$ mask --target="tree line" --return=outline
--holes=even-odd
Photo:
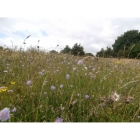
[[[112,46],[110,47],[107,46],[106,49],[102,48],[101,49],[100,51],[96,53],[96,56],[101,57],[106,57],[106,58],[110,57],[127,58],[140,58],[140,32],[137,30],[129,30],[131,31],[123,32],[125,33],[121,35],[117,37],[117,38]],[[64,49],[60,51],[60,53],[76,55],[83,56],[83,55],[90,56],[94,56],[91,52],[87,53],[84,51],[84,47],[81,44],[75,43],[73,47],[71,49],[67,44]],[[50,53],[59,53],[55,50],[51,50]],[[0,50],[2,50],[2,48],[4,47],[0,46]]]
[[[84,50],[84,48],[81,44],[75,43],[73,47],[71,48],[70,49],[69,45],[66,45],[64,49],[60,51],[60,53],[69,54],[71,54],[77,56],[77,55],[82,56],[84,55],[89,56],[95,56],[91,53],[86,53]],[[54,50],[49,51],[52,53],[59,53]]]
[[[112,48],[107,46],[106,49],[102,48],[101,49],[96,55],[102,57],[110,57],[127,58],[140,58],[140,32],[137,30],[129,30],[131,31],[124,32],[124,34],[119,36],[118,38],[117,36],[117,38],[112,46]]]

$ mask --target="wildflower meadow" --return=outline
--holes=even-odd
[[[123,59],[119,60],[116,58],[99,58],[98,61],[94,61],[92,57],[84,57],[58,53],[58,54],[42,51],[38,49],[30,48],[25,51],[17,50],[0,50],[0,121],[3,122],[72,122],[140,122],[140,60],[134,59]]]

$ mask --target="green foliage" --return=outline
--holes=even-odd
[[[104,52],[105,52],[104,48],[100,48],[102,49],[98,52],[97,52],[96,56],[103,57],[104,57]]]
[[[63,54],[67,53],[71,53],[71,49],[67,44],[63,50],[61,50],[61,53],[65,53]]]
[[[91,53],[86,53],[85,56],[95,56]]]
[[[131,48],[134,44],[139,44],[139,45],[137,45],[137,50],[139,50],[138,47],[140,45],[140,34],[138,30],[131,30],[124,33],[124,34],[120,36],[116,39],[114,44],[112,45],[114,53],[118,54],[118,56],[122,55],[123,56],[124,54],[124,57],[130,56],[134,58],[138,52],[136,54],[136,50],[134,51],[131,50]],[[131,53],[134,53],[130,55],[129,55],[131,51]]]
[[[71,54],[76,55],[82,55],[80,56],[85,55],[84,49],[82,45],[81,47],[81,44],[76,43],[76,45],[75,43],[71,50]]]
[[[56,54],[59,53],[55,50],[51,50],[50,53]]]
[[[106,46],[108,47],[106,49],[102,48],[101,49],[99,52],[97,52],[96,56],[108,58],[113,56],[113,51],[110,47]]]

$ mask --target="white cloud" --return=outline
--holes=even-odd
[[[0,45],[4,45],[11,46],[11,40],[13,41],[14,45],[21,45],[26,37],[31,34],[31,37],[26,40],[26,46],[29,47],[30,45],[35,46],[37,45],[38,40],[40,40],[39,45],[44,48],[47,49],[54,49],[58,43],[60,45],[59,46],[56,51],[59,51],[65,47],[65,45],[69,45],[71,47],[76,43],[82,43],[80,44],[84,46],[86,52],[90,52],[94,54],[102,48],[107,48],[105,47],[110,46],[114,43],[115,39],[126,31],[135,29],[140,30],[140,24],[139,26],[140,18],[100,18],[84,17],[86,18],[78,17],[66,17],[68,18],[59,17],[53,18],[55,17],[50,17],[46,18],[0,18]]]

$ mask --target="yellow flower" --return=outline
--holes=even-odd
[[[0,92],[4,92],[8,90],[8,87],[3,86],[1,87],[0,88]]]
[[[120,61],[117,61],[116,64],[120,64]]]
[[[13,85],[17,82],[12,81],[11,80],[11,85]]]

